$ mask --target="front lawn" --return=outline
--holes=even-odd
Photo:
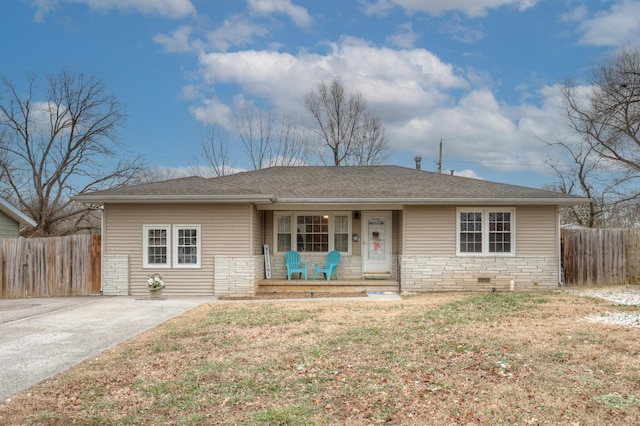
[[[627,312],[639,309],[561,292],[540,293],[441,293],[410,296],[399,302],[377,302],[330,300],[236,302],[212,303],[196,309],[18,395],[0,407],[0,423],[13,425],[44,424],[182,424],[305,425],[544,424],[640,424],[640,329],[588,322],[584,318],[609,312]]]

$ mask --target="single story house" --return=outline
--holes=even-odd
[[[329,251],[336,250],[342,254],[337,273],[339,280],[364,280],[382,278],[396,280],[402,292],[508,289],[512,279],[519,290],[558,288],[560,280],[560,207],[584,203],[587,199],[549,191],[394,166],[301,166],[297,167],[275,167],[212,178],[190,177],[93,192],[74,196],[75,201],[103,206],[102,294],[145,295],[147,278],[153,273],[161,273],[166,283],[165,295],[253,296],[264,279],[283,280],[287,277],[283,256],[290,250],[298,251],[309,266],[310,281],[314,263],[322,262]]]
[[[0,197],[0,238],[18,238],[20,235],[20,230],[25,227],[34,227],[38,225],[34,220],[12,205],[6,200]]]

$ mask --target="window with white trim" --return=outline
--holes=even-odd
[[[143,267],[148,268],[199,268],[201,265],[201,230],[200,225],[175,225],[172,227],[169,225],[143,225]]]
[[[276,248],[278,252],[286,252],[291,250],[292,230],[292,214],[286,215],[278,215],[276,227],[277,231],[277,237]]]
[[[350,252],[350,212],[306,212],[298,214],[290,212],[274,212],[275,244],[276,250],[281,253],[291,250],[302,252],[310,252],[325,253],[335,250],[345,253]]]
[[[349,252],[349,242],[350,241],[349,234],[349,215],[340,215],[336,214],[334,217],[334,250],[341,252]]]
[[[515,255],[515,208],[457,208],[457,254],[462,255]]]
[[[199,225],[174,225],[174,232],[175,239],[174,246],[175,250],[174,259],[174,267],[200,267],[200,251],[201,242]]]
[[[170,254],[169,250],[170,236],[170,229],[169,225],[144,225],[143,230],[144,235],[143,240],[144,259],[143,263],[145,267],[170,267]]]

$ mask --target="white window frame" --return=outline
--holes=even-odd
[[[143,227],[143,268],[150,268],[164,269],[172,267],[171,266],[172,251],[171,246],[171,226],[166,224],[144,224]],[[165,230],[167,235],[166,239],[167,239],[166,245],[167,251],[167,263],[148,263],[148,252],[149,246],[148,241],[149,237],[148,234],[149,230],[157,230],[155,229]]]
[[[476,257],[480,256],[487,257],[512,257],[516,256],[516,209],[512,207],[461,207],[456,209],[456,254],[459,256],[467,256]],[[510,223],[511,245],[511,252],[489,252],[489,213],[510,213],[511,217]],[[482,213],[482,252],[463,252],[460,250],[461,246],[460,236],[461,230],[460,213]]]
[[[201,226],[193,224],[179,224],[173,226],[173,264],[173,268],[200,268],[201,266],[202,239]],[[179,231],[186,229],[195,229],[197,233],[197,239],[196,243],[197,257],[196,263],[187,263],[183,264],[179,263],[179,257],[178,253],[179,245]]]
[[[334,220],[335,216],[347,216],[348,230],[347,236],[348,246],[348,252],[340,252],[346,255],[350,255],[352,251],[352,217],[353,213],[350,211],[298,211],[294,212],[290,211],[274,211],[273,220],[273,227],[274,251],[281,253],[278,249],[278,218],[281,216],[291,216],[291,250],[297,250],[297,220],[298,216],[318,216],[329,215],[328,226],[328,252],[307,252],[311,254],[322,254],[335,250],[335,225]]]

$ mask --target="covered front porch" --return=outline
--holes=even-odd
[[[294,279],[290,280],[282,279],[264,279],[258,282],[258,294],[291,293],[309,292],[322,293],[354,293],[361,292],[365,293],[391,292],[400,293],[399,282],[395,279],[341,279],[328,281],[323,279],[321,280],[306,280]]]

